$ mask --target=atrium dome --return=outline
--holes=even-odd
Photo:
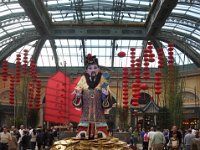
[[[36,0],[5,0],[0,2],[0,61],[7,60],[11,63],[16,63],[16,55],[19,54],[23,55],[23,50],[28,49],[28,58],[29,64],[32,58],[36,61],[38,67],[53,67],[57,68],[66,66],[69,67],[84,67],[84,57],[89,53],[97,56],[100,60],[100,65],[107,67],[129,67],[131,59],[130,49],[135,47],[136,51],[135,56],[139,58],[143,55],[143,51],[147,46],[148,41],[152,41],[153,45],[152,51],[155,55],[155,62],[151,63],[149,67],[158,67],[158,58],[157,49],[162,47],[166,58],[168,57],[168,51],[167,47],[170,42],[174,42],[174,59],[176,64],[181,66],[190,65],[196,67],[200,67],[200,56],[199,52],[200,42],[200,25],[199,21],[200,15],[200,5],[198,0],[165,0],[161,1],[157,0],[119,0],[106,0],[102,1],[88,0]],[[126,52],[126,56],[122,58],[117,56],[120,51]]]

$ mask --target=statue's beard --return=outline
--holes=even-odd
[[[91,72],[90,80],[93,82],[95,82],[96,78],[96,72],[92,71],[94,72]]]

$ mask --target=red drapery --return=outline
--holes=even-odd
[[[70,77],[66,76],[61,72],[60,71],[48,79],[46,89],[46,93],[45,112],[44,117],[45,121],[59,123],[63,123],[63,124],[67,123],[71,121],[75,122],[79,122],[81,111],[76,109],[72,104],[73,97],[72,93],[77,82],[79,81],[80,77],[79,77],[76,79],[71,83],[70,81]]]

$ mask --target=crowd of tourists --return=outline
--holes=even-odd
[[[25,128],[24,125],[21,125],[19,129],[13,126],[11,128],[3,127],[0,130],[0,150],[42,150],[48,150],[52,145],[54,141],[57,137],[57,129],[53,128],[48,129],[40,128],[32,129],[34,128]]]
[[[192,141],[197,140],[199,143],[200,141],[200,130],[196,130],[192,128],[186,129],[188,130],[182,131],[182,130],[177,128],[177,126],[173,126],[170,130],[168,129],[160,130],[162,129],[152,127],[148,130],[143,129],[140,131],[139,131],[136,129],[132,130],[132,128],[130,128],[128,132],[131,132],[131,136],[130,141],[131,142],[127,141],[135,148],[138,143],[142,143],[143,150],[194,150],[191,145],[192,145]]]

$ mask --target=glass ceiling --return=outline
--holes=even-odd
[[[78,24],[89,23],[101,23],[122,24],[146,22],[151,8],[153,4],[152,0],[96,0],[45,0],[43,3],[52,21],[57,23],[61,22]],[[54,39],[56,48],[56,52],[58,56],[58,65],[63,67],[66,61],[66,66],[79,67],[84,66],[83,61],[83,56],[86,54],[91,53],[99,58],[100,65],[108,67],[112,67],[112,59],[114,56],[114,62],[113,67],[119,67],[130,66],[130,48],[132,47],[136,48],[136,56],[140,56],[145,45],[143,40],[134,40],[130,39],[124,40],[119,39],[115,40],[111,39],[90,39],[84,38],[84,51],[83,48],[83,43],[81,39]],[[200,5],[198,1],[193,0],[188,2],[188,0],[178,0],[178,3],[162,28],[160,32],[172,33],[179,37],[199,53],[200,41]],[[14,41],[20,37],[24,32],[35,31],[36,29],[31,20],[26,14],[23,8],[19,5],[18,0],[5,0],[0,2],[0,52],[4,50],[8,46],[10,42]],[[56,60],[49,40],[46,40],[38,57],[37,64],[39,66],[49,66],[53,67],[56,65],[55,60]],[[16,54],[23,53],[23,49],[28,49],[29,53],[28,58],[31,58],[36,46],[37,40],[34,40],[16,49],[12,54],[7,57],[8,62],[15,63],[16,59]],[[190,58],[178,49],[175,48],[174,56],[177,64],[182,65],[191,64],[193,63]],[[167,57],[167,43],[161,41],[164,51]],[[124,51],[127,55],[123,58],[119,58],[117,54],[121,51]],[[155,62],[150,64],[151,67],[157,67],[157,59]],[[156,58],[157,56],[155,48],[152,49]],[[115,46],[112,46],[114,42]]]
[[[45,0],[44,3],[53,22],[64,21],[72,21],[78,23],[85,22],[85,23],[93,21],[98,22],[106,21],[107,22],[116,22],[114,23],[121,22],[125,23],[128,22],[145,22],[147,18],[147,16],[153,2],[150,0],[97,0]]]
[[[200,48],[200,42],[199,44],[200,36],[200,5],[199,1],[195,0],[190,1],[184,0],[180,0],[177,2],[179,2],[172,12],[172,13],[166,22],[162,29],[162,30],[166,30],[169,32],[170,30],[170,32],[179,36],[188,44],[199,53],[200,51],[199,46]]]

